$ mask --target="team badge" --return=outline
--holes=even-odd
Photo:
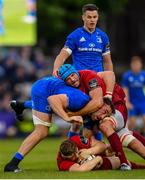
[[[85,136],[80,136],[81,142],[86,145],[87,143],[88,145],[88,138],[83,137]]]
[[[93,79],[89,81],[89,85],[90,89],[94,88],[99,86],[98,81],[95,79]]]

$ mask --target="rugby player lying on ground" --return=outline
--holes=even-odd
[[[61,171],[78,171],[82,172],[94,170],[104,170],[115,169],[119,169],[120,165],[120,161],[118,157],[112,154],[114,153],[112,152],[111,151],[109,155],[108,152],[108,146],[104,143],[100,141],[95,140],[93,137],[89,138],[89,139],[82,136],[76,135],[77,136],[72,136],[70,139],[66,140],[61,143],[57,157],[57,161],[58,169]],[[131,162],[128,161],[132,169],[145,169],[145,165],[137,164],[130,161]]]

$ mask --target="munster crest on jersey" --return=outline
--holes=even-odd
[[[89,81],[89,85],[90,89],[94,88],[98,86],[98,81],[96,79],[92,79]]]

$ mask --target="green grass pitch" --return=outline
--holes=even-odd
[[[26,0],[4,0],[4,6],[3,11],[4,21],[5,33],[4,35],[0,35],[0,46],[13,46],[34,45],[36,42],[36,23],[30,24],[28,24],[22,21],[22,19],[27,13],[26,4]]]
[[[22,141],[22,139],[18,139],[0,140],[0,179],[32,179],[34,178],[39,179],[37,178],[44,179],[107,179],[105,178],[112,179],[136,179],[140,178],[141,179],[145,178],[145,170],[134,170],[125,172],[118,170],[98,171],[94,171],[82,173],[76,172],[59,172],[57,168],[56,161],[56,153],[59,146],[59,145],[63,139],[57,138],[47,138],[47,139],[43,141],[28,154],[20,165],[20,168],[24,169],[23,170],[23,171],[19,173],[4,173],[3,170],[4,165],[9,161],[14,153],[15,153]],[[124,150],[127,154],[128,159],[140,163],[145,163],[145,161],[137,155],[132,152],[128,150]]]

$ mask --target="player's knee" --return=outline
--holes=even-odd
[[[132,143],[134,143],[136,138],[132,135],[130,134],[125,134],[120,137],[120,141],[122,142],[123,147],[127,147],[131,146]]]
[[[46,138],[48,135],[49,129],[45,126],[39,125],[35,128],[35,132],[36,130],[38,137],[41,139],[39,140]]]

